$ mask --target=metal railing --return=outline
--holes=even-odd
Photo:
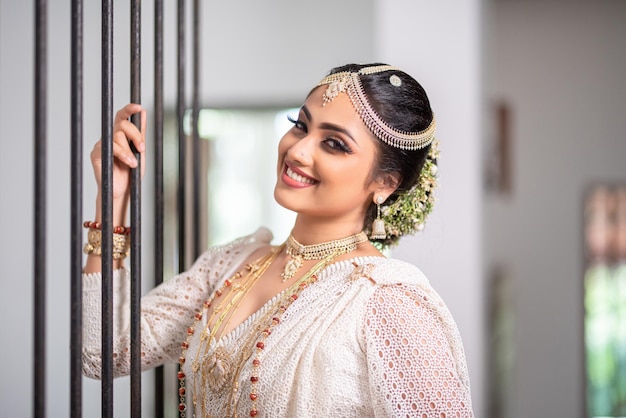
[[[47,83],[47,0],[35,0],[34,143],[34,202],[34,286],[33,415],[38,418],[46,416],[46,323],[45,319],[46,301],[46,209]],[[83,53],[84,9],[82,0],[71,0],[71,213],[70,226],[71,230],[70,383],[70,413],[72,417],[81,417],[83,413],[82,370],[82,284],[83,210]],[[102,329],[101,416],[113,417],[113,245],[112,204],[113,176],[113,97],[114,85],[113,0],[102,0],[101,64],[102,218]],[[154,0],[154,139],[152,145],[154,149],[154,285],[158,285],[163,282],[164,212],[163,139],[164,113],[163,0]],[[132,232],[130,249],[131,289],[131,368],[131,417],[141,417],[142,411],[140,310],[141,284],[141,160],[139,153],[131,146],[140,164],[131,171],[130,215]],[[185,0],[177,0],[178,57],[177,104],[179,154],[178,209],[178,270],[186,270],[186,203],[185,186],[187,182],[185,167],[188,152],[183,122],[185,112],[186,32],[187,21]],[[200,205],[198,199],[199,160],[197,123],[199,111],[199,0],[193,0],[193,106],[192,111],[193,141],[193,218],[199,219]],[[131,102],[141,104],[141,0],[132,0],[130,4]],[[162,366],[155,373],[155,416],[164,417],[164,382],[166,377]],[[196,230],[192,237],[194,258],[200,251],[200,235]],[[130,119],[136,126],[141,127],[140,115],[136,114]]]

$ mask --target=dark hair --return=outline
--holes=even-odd
[[[392,70],[366,75],[360,75],[361,82],[370,104],[376,113],[391,127],[401,131],[416,132],[426,129],[434,118],[427,95],[423,88],[414,78],[400,70]],[[375,178],[386,173],[396,173],[400,175],[401,181],[399,186],[393,194],[387,198],[386,204],[390,204],[398,198],[398,194],[409,189],[419,180],[419,176],[431,146],[417,150],[403,150],[389,145],[381,141],[377,141],[377,155],[376,162],[372,175]],[[356,72],[365,67],[386,65],[378,63],[372,64],[350,64],[332,69],[329,74],[339,73],[343,71]],[[376,206],[373,202],[367,210],[364,227],[367,229],[376,215]],[[390,83],[391,74],[401,78],[402,84],[397,87]]]

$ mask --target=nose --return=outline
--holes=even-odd
[[[296,162],[304,166],[307,166],[312,164],[315,142],[313,138],[309,135],[299,140],[293,144],[287,151],[287,156],[290,161]]]

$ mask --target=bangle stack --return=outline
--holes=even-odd
[[[130,241],[129,237],[131,229],[130,227],[122,226],[115,226],[113,229],[113,259],[116,260],[127,258],[129,251]],[[83,224],[88,230],[87,242],[85,245],[83,251],[86,254],[91,254],[101,256],[102,252],[102,238],[101,223],[87,221]]]

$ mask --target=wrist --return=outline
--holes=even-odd
[[[125,196],[121,198],[114,198],[112,204],[112,221],[113,225],[125,225],[128,210],[129,196]],[[102,223],[102,205],[101,194],[99,191],[96,201],[95,214],[94,221]]]

